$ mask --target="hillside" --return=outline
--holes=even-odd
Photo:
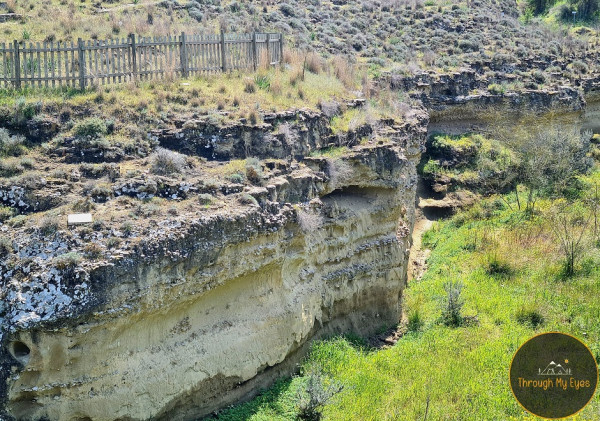
[[[7,0],[2,28],[5,42],[57,43],[77,39],[122,39],[131,33],[147,37],[194,33],[270,31],[283,33],[286,41],[280,63],[272,64],[263,54],[253,68],[183,77],[172,67],[155,79],[103,85],[92,79],[87,89],[45,87],[0,91],[0,420],[193,420],[212,416],[227,420],[357,419],[526,419],[504,380],[508,362],[520,342],[544,329],[563,329],[590,340],[593,352],[599,356],[596,292],[600,261],[600,166],[600,78],[600,37],[593,23],[558,19],[550,3],[533,14],[529,3],[506,0],[261,0],[165,0],[161,1]],[[576,260],[555,228],[557,219],[580,235]],[[597,397],[583,414],[591,419],[600,406]],[[73,49],[70,71],[85,69]],[[423,227],[434,227],[415,241]]]
[[[223,28],[229,32],[249,32],[256,28],[284,33],[289,47],[355,57],[376,78],[382,72],[411,76],[425,71],[435,74],[448,74],[464,68],[471,68],[492,84],[503,85],[497,89],[512,90],[533,89],[571,84],[597,74],[598,32],[588,27],[548,23],[542,18],[528,19],[526,24],[521,10],[513,0],[477,0],[470,2],[429,0],[424,2],[344,0],[333,1],[289,0],[284,2],[207,0],[175,1],[98,2],[86,1],[7,2],[9,9],[22,16],[21,20],[3,24],[5,41],[69,41],[76,38],[93,39],[123,38],[132,33],[147,36],[175,35],[183,31],[190,33],[213,33]]]

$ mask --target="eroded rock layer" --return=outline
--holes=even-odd
[[[356,139],[337,155],[302,153],[284,174],[248,192],[256,201],[244,206],[226,208],[160,228],[162,235],[131,252],[86,273],[86,296],[68,311],[43,320],[11,326],[2,336],[0,390],[6,417],[31,420],[95,420],[196,419],[250,394],[293,368],[314,337],[351,331],[366,335],[397,322],[400,317],[417,181],[416,166],[423,148],[427,122],[425,113],[410,114],[402,125],[382,121],[372,128],[369,142]],[[69,278],[65,277],[64,287],[69,300]],[[182,139],[192,151],[194,139]]]

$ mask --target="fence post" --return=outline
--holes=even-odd
[[[225,35],[225,34],[224,30],[221,30],[221,43],[222,63],[222,72],[226,72],[227,67],[226,54]]]
[[[21,76],[20,59],[19,44],[15,39],[13,44],[14,48],[14,52],[15,56],[14,55],[15,74],[15,78],[14,82],[15,88],[20,89],[21,87]]]
[[[130,39],[130,43],[132,55],[132,68],[134,81],[138,82],[137,81],[137,56],[136,45],[135,34],[131,34],[129,35]]]
[[[186,36],[184,32],[182,32],[181,35],[180,59],[182,70],[182,77],[187,79],[188,75],[188,66],[187,53],[186,40]]]
[[[283,65],[283,33],[280,33],[279,36],[279,53],[280,55],[279,60],[279,64]]]
[[[270,42],[270,33],[267,33],[266,41],[267,59],[267,66],[270,66],[272,61],[271,59]]]
[[[253,68],[255,72],[257,69],[257,45],[256,41],[257,37],[256,36],[256,32],[254,31],[252,35],[252,44],[253,64]]]
[[[84,91],[86,83],[85,78],[85,62],[84,47],[84,43],[82,39],[78,37],[78,51],[79,77],[79,81],[80,89]]]

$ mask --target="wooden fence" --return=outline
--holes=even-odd
[[[185,77],[213,72],[223,72],[236,69],[255,69],[262,64],[274,65],[281,62],[283,49],[283,37],[278,33],[227,34],[223,33],[214,35],[187,35],[183,32],[180,36],[142,37],[131,35],[126,39],[99,41],[100,40],[56,43],[52,42],[21,44],[15,41],[11,44],[0,43],[0,88],[20,88],[25,86],[52,87],[68,86],[83,89],[87,86],[112,84],[131,81],[157,79],[165,77]]]

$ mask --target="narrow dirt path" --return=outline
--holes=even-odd
[[[423,213],[420,208],[417,208],[416,219],[412,235],[413,241],[410,251],[407,272],[407,278],[409,283],[414,280],[419,280],[426,270],[426,261],[430,253],[429,249],[423,249],[422,244],[422,236],[426,231],[430,229],[434,221],[427,218]]]

